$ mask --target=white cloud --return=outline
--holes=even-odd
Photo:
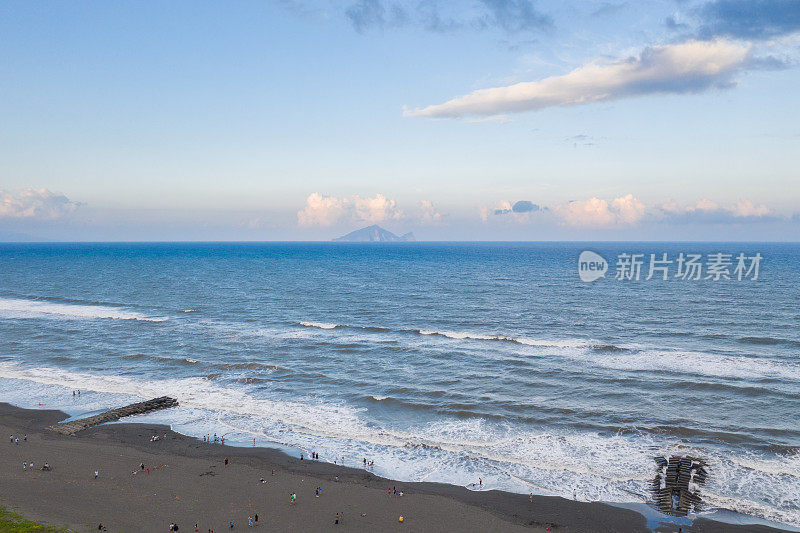
[[[43,220],[55,220],[71,214],[81,204],[69,200],[66,196],[44,189],[37,189],[29,188],[15,191],[0,190],[0,218]]]
[[[730,212],[737,217],[761,217],[768,216],[772,214],[771,210],[764,204],[757,205],[759,206],[754,205],[752,201],[746,199],[742,199],[730,208]]]
[[[390,220],[396,220],[403,217],[403,213],[397,207],[395,201],[380,194],[370,197],[363,198],[358,195],[342,198],[330,196],[325,196],[319,193],[312,193],[306,200],[306,206],[297,213],[299,226],[330,226],[342,222],[363,222],[373,224]]]
[[[485,222],[489,219],[490,215],[494,215],[502,213],[511,213],[512,207],[512,203],[507,200],[502,200],[494,203],[491,207],[484,205],[478,206],[478,212],[482,221]]]
[[[624,224],[636,224],[645,216],[645,205],[632,194],[627,195],[614,199],[611,204],[612,211],[616,214],[618,221]]]
[[[552,210],[562,224],[577,227],[593,227],[604,228],[637,226],[642,222],[657,222],[661,221],[682,222],[721,223],[745,219],[760,219],[773,216],[773,212],[764,204],[756,205],[750,200],[744,199],[732,205],[724,206],[705,198],[687,206],[671,201],[654,206],[646,205],[631,193],[608,201],[594,197],[587,200],[575,201],[555,206]]]
[[[437,105],[405,111],[403,115],[413,117],[458,118],[464,116],[487,116],[604,101],[649,94],[698,92],[712,88],[729,87],[734,84],[734,75],[748,65],[751,47],[721,39],[709,41],[689,41],[679,44],[649,47],[644,49],[639,56],[622,59],[610,63],[594,62],[580,67],[565,75],[548,77],[538,81],[517,83],[513,85],[479,90]]]
[[[343,201],[337,198],[328,196],[324,196],[318,193],[312,193],[306,200],[306,204],[305,208],[297,213],[299,226],[329,226],[335,224],[342,216],[344,212],[344,206]]]
[[[402,218],[402,212],[397,209],[395,200],[387,198],[381,194],[376,194],[376,196],[371,198],[362,198],[358,195],[354,195],[349,202],[352,206],[354,211],[355,219],[361,221],[373,223]],[[344,200],[346,206],[349,200]]]
[[[704,211],[715,211],[721,209],[717,203],[705,198],[698,201],[694,207],[688,207],[687,210],[693,211],[697,210]]]
[[[709,221],[722,221],[727,219],[760,218],[770,217],[775,214],[764,204],[755,205],[750,199],[741,199],[735,204],[727,206],[722,206],[711,200],[704,198],[694,204],[686,205],[681,205],[674,201],[666,202],[657,208],[670,217],[689,219],[703,218]]]
[[[587,200],[577,201],[572,201],[568,203],[559,205],[554,207],[553,211],[563,224],[576,227],[582,227],[586,226],[595,227],[609,227],[620,223],[622,219],[618,212],[614,210],[613,205],[616,201],[621,199],[614,200],[611,205],[605,200],[594,197]]]
[[[388,198],[382,194],[377,194],[372,197],[363,197],[356,195],[341,198],[314,193],[307,197],[305,207],[297,213],[299,226],[332,226],[338,224],[349,224],[354,223],[375,224],[393,221],[401,221],[405,223],[427,226],[439,224],[443,222],[446,215],[442,214],[434,203],[429,200],[421,200],[415,208],[410,209],[408,213],[400,209],[394,199]]]
[[[442,222],[442,215],[431,201],[427,200],[422,200],[420,203],[419,224],[424,225],[435,225]]]

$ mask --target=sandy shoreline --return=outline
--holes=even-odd
[[[271,448],[242,448],[207,444],[154,424],[111,424],[87,430],[74,437],[60,435],[44,428],[68,416],[59,411],[27,410],[0,403],[0,427],[5,452],[0,455],[0,504],[17,509],[28,517],[80,531],[96,531],[100,522],[110,531],[167,531],[171,521],[180,525],[180,531],[193,531],[197,522],[202,533],[228,531],[232,519],[236,529],[248,528],[248,517],[259,513],[259,527],[272,531],[528,531],[625,532],[648,531],[642,514],[600,503],[577,502],[558,497],[534,496],[531,503],[528,496],[497,491],[470,491],[462,487],[435,483],[407,483],[384,479],[361,469],[297,459]],[[738,526],[700,519],[683,531],[708,532],[746,531],[763,532],[779,530],[763,526]],[[168,438],[150,443],[151,435],[166,433]],[[46,460],[54,469],[47,473],[38,469]],[[10,434],[20,437],[19,446],[7,441]],[[22,468],[23,461],[34,461],[34,470]],[[289,503],[290,492],[298,494],[296,504]],[[675,526],[664,526],[657,531],[677,531]],[[151,469],[149,473],[140,469],[141,462]],[[336,513],[340,513],[340,524],[334,524]],[[321,488],[321,496],[315,497],[316,487]],[[404,496],[393,496],[394,488]]]

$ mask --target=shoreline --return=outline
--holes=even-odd
[[[0,457],[0,504],[17,509],[30,518],[83,531],[96,530],[100,522],[111,531],[166,531],[170,522],[177,522],[184,531],[191,531],[197,521],[201,531],[227,529],[228,520],[235,520],[237,528],[247,527],[247,516],[258,512],[270,530],[286,531],[295,530],[319,531],[339,527],[353,531],[397,530],[426,531],[548,531],[648,531],[646,517],[638,512],[608,503],[572,501],[558,496],[529,496],[496,490],[472,491],[460,486],[428,482],[402,482],[381,477],[362,469],[295,458],[276,448],[223,446],[178,433],[161,424],[113,423],[87,429],[74,436],[63,436],[45,427],[70,417],[61,411],[24,409],[0,402],[0,428],[8,435],[29,435],[21,444],[2,443],[10,449]],[[682,525],[683,531],[704,532],[741,531],[768,532],[787,531],[764,525],[736,525],[697,517],[690,526]],[[22,470],[22,461],[50,462],[53,472]],[[677,531],[678,525],[663,524],[654,531]],[[155,465],[148,475],[138,468],[140,463]],[[287,502],[291,491],[298,494],[297,504]],[[166,434],[168,438],[150,442],[150,436]],[[334,524],[335,513],[341,513],[341,524]],[[322,496],[315,497],[316,486],[322,488]],[[395,487],[403,496],[392,494]],[[93,480],[94,469],[101,473]]]

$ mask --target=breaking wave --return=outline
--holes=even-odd
[[[340,325],[327,323],[313,322],[304,321],[300,322],[300,326],[309,327],[323,329],[333,329],[339,327],[345,327]]]
[[[479,418],[441,420],[404,427],[392,427],[369,420],[367,411],[338,403],[324,403],[301,396],[291,400],[257,396],[243,389],[227,386],[199,377],[148,380],[121,376],[70,372],[56,368],[28,368],[16,363],[0,362],[0,378],[60,388],[57,398],[68,396],[68,388],[135,399],[157,397],[167,392],[179,398],[180,407],[153,416],[167,417],[177,430],[198,436],[209,431],[208,421],[231,430],[226,440],[248,442],[257,437],[305,451],[317,450],[323,459],[344,456],[350,464],[358,464],[363,456],[375,460],[377,474],[414,482],[424,480],[467,485],[482,477],[485,486],[523,493],[533,492],[571,497],[574,489],[581,499],[624,502],[636,498],[646,498],[655,454],[690,453],[707,458],[712,473],[703,496],[709,504],[792,524],[800,524],[800,515],[782,501],[800,481],[800,455],[737,453],[670,443],[659,435],[633,431],[614,435],[571,430],[563,432],[537,430]],[[18,387],[21,401],[36,402],[38,393],[29,384]],[[112,400],[106,395],[106,403],[120,403],[122,399]],[[88,401],[97,395],[83,394]]]
[[[593,347],[594,345],[585,341],[579,340],[544,340],[521,337],[462,332],[447,331],[427,330],[416,330],[420,335],[439,336],[459,340],[467,339],[471,340],[492,341],[499,341],[515,343],[523,345],[562,348],[580,348]]]
[[[351,329],[377,333],[386,332],[401,334],[411,333],[426,336],[438,336],[454,340],[498,341],[530,346],[561,348],[591,348],[601,351],[622,351],[626,348],[610,344],[599,344],[577,339],[557,340],[535,339],[526,337],[441,330],[415,329],[411,330],[403,329],[394,329],[376,326],[364,326],[304,321],[298,323],[302,326],[327,330],[338,329]]]
[[[18,299],[0,298],[0,314],[7,318],[50,318],[73,319],[103,319],[134,320],[152,322],[161,322],[166,321],[167,317],[158,317],[148,316],[135,312],[116,307],[101,305],[89,305],[58,303],[47,301]]]

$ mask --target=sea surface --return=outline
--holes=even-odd
[[[700,490],[708,512],[724,509],[800,526],[800,245],[751,243],[426,243],[382,244],[284,243],[192,244],[0,244],[0,400],[27,407],[58,408],[76,416],[155,396],[174,395],[181,407],[138,418],[142,421],[170,423],[178,431],[199,437],[215,433],[238,445],[273,445],[358,467],[365,458],[374,461],[374,472],[396,479],[438,481],[468,486],[482,478],[484,488],[616,502],[646,502],[657,455],[687,454],[703,458],[710,464],[710,479]],[[731,279],[681,280],[673,263],[666,282],[659,271],[647,281],[649,259],[675,259],[682,253],[732,253]],[[606,276],[587,284],[578,277],[578,257],[583,250],[594,251],[610,263]],[[645,254],[640,280],[615,279],[616,262],[621,254]],[[734,275],[737,254],[762,256],[757,280]]]

